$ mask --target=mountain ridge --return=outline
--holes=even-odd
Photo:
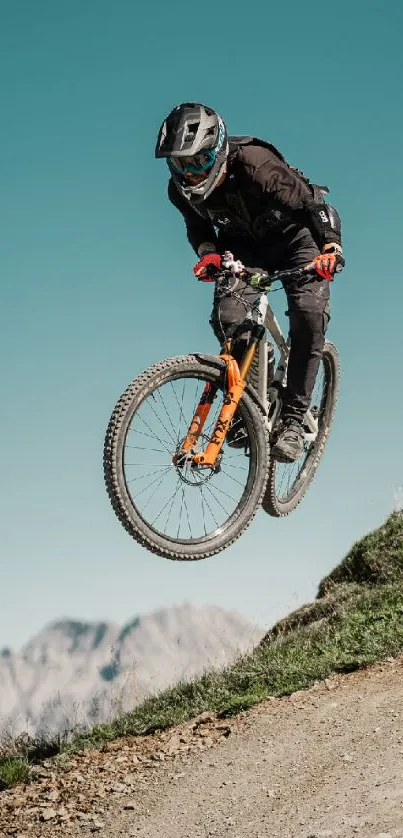
[[[68,728],[105,721],[118,706],[120,712],[130,708],[139,700],[179,681],[190,679],[206,669],[225,666],[239,654],[253,647],[263,634],[263,629],[259,629],[237,612],[210,605],[198,608],[187,602],[167,608],[160,608],[149,614],[136,615],[121,626],[117,622],[76,620],[66,617],[50,622],[16,653],[5,647],[0,653],[0,722],[15,734],[22,732],[60,731]]]

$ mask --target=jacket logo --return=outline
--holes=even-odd
[[[234,219],[225,214],[218,211],[208,209],[208,215],[213,223],[214,225],[221,226],[225,226],[230,224]]]

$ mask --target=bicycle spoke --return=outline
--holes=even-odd
[[[156,492],[157,492],[160,486],[167,475],[165,473],[161,478],[161,479],[157,485],[156,488],[144,505],[142,508],[142,512],[144,513],[144,511],[147,507],[151,500],[155,499]],[[151,483],[149,487],[150,489],[151,485]]]
[[[228,510],[226,510],[222,503],[221,504],[220,498],[214,491],[210,485],[206,485],[206,489],[210,492],[214,499],[228,516]],[[219,494],[223,493],[220,489]]]
[[[172,453],[163,440],[155,434],[154,432],[153,437],[155,439],[163,445],[163,447],[167,452],[171,454]],[[152,433],[152,429],[150,426],[146,421],[141,415],[139,412],[136,417],[136,418],[141,420]],[[130,428],[131,431],[134,431],[134,428]]]
[[[172,437],[171,432],[169,431],[159,415],[157,411],[156,406],[154,406],[153,410],[156,417],[159,421],[164,429],[167,435],[174,445],[176,444],[175,437]],[[156,402],[155,394],[151,394],[151,398]]]
[[[179,518],[176,536],[178,539],[179,535],[181,522],[182,511],[183,505],[183,487],[181,486],[182,495],[181,502],[180,510],[179,514]]]
[[[208,502],[207,498],[204,498],[203,494],[203,490],[201,490],[201,494],[202,498],[206,504],[215,523],[217,527],[219,526],[218,522]]]
[[[164,453],[164,449],[160,449],[141,446],[135,446],[128,444],[126,444],[125,448],[129,448],[135,450],[149,451],[161,453]]]
[[[136,429],[136,434],[143,436],[145,436],[153,440],[156,438],[155,433],[151,435],[139,430],[140,429]],[[127,445],[127,447],[131,447],[133,446]],[[140,416],[139,417],[140,419]]]
[[[188,524],[190,536],[192,539],[192,532],[190,524],[189,513],[185,495],[184,490],[182,485],[183,496],[184,504],[186,511]]]
[[[175,499],[180,488],[180,481],[178,477],[177,486],[175,492],[172,496],[172,500],[170,508],[168,514],[167,519],[165,524],[164,533],[166,533],[166,529],[172,510]]]
[[[171,467],[164,463],[148,463],[147,465],[151,467],[158,466],[156,467],[165,468]],[[127,467],[144,467],[145,463],[125,463],[126,468]]]
[[[158,469],[155,471],[136,477],[131,478],[125,481],[128,483],[132,483],[136,481],[145,479],[154,475],[163,470],[167,471],[168,467],[165,466],[164,469]]]
[[[185,381],[183,381],[182,396],[182,401],[180,407],[180,416],[183,416],[183,405],[184,397],[185,385]],[[179,426],[180,428],[180,424],[179,422]],[[186,420],[185,421],[186,423]],[[179,437],[178,438],[179,440]]]
[[[207,533],[205,519],[205,503],[203,495],[202,488],[200,492],[201,498],[202,513],[203,519],[203,524],[204,534],[206,535]]]
[[[231,481],[236,483],[242,487],[244,487],[244,484],[242,483],[233,476],[223,468],[222,469],[222,473],[228,475]]]
[[[152,487],[158,480],[159,478],[159,474],[150,484],[135,495],[133,496],[135,500],[136,499],[142,495],[147,489]],[[132,478],[131,480],[126,482],[134,482],[132,481],[136,478]],[[168,470],[168,466],[165,471],[167,472]],[[163,478],[167,475],[165,474],[164,473]],[[172,467],[169,467],[169,471],[170,469]]]
[[[226,496],[228,498],[236,503],[237,503],[237,499],[235,498],[227,492],[226,492],[220,487],[218,490],[220,495],[222,494]]]
[[[174,397],[179,408],[179,413],[180,421],[182,417],[186,423],[186,421],[183,413],[182,406],[179,401],[174,387],[172,382],[170,382],[172,390],[173,390]],[[181,425],[179,420],[177,441],[179,441],[180,437],[180,429]]]
[[[169,500],[164,504],[164,506],[153,520],[154,521],[151,522],[153,526],[158,519],[163,513],[171,501],[171,510],[175,499],[175,497],[180,487],[180,482],[178,477],[177,486],[177,487],[174,493],[171,498],[167,499]],[[170,513],[169,511],[168,518]],[[166,524],[167,526],[167,521]]]
[[[228,462],[228,459],[226,455],[225,457],[225,463],[228,468],[236,469],[242,471],[248,471],[248,470],[245,466],[237,465]]]
[[[166,407],[164,399],[162,397],[160,390],[158,390],[157,393],[158,394],[163,406],[165,412],[171,426],[174,433],[174,438],[175,440],[176,430],[174,426],[170,415],[169,412]]]

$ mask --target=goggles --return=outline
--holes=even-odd
[[[213,148],[208,150],[202,151],[195,155],[183,157],[173,156],[168,158],[169,165],[177,174],[184,176],[188,174],[200,174],[212,167],[216,160],[216,152]]]

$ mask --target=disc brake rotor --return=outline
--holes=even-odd
[[[194,456],[202,452],[209,442],[209,437],[205,434],[201,434],[196,444],[189,451],[183,451],[182,447],[185,437],[178,445],[172,460],[180,480],[190,486],[197,487],[206,483],[212,479],[213,475],[218,473],[221,469],[221,463],[223,455],[221,450],[213,467],[208,467],[194,464]]]

